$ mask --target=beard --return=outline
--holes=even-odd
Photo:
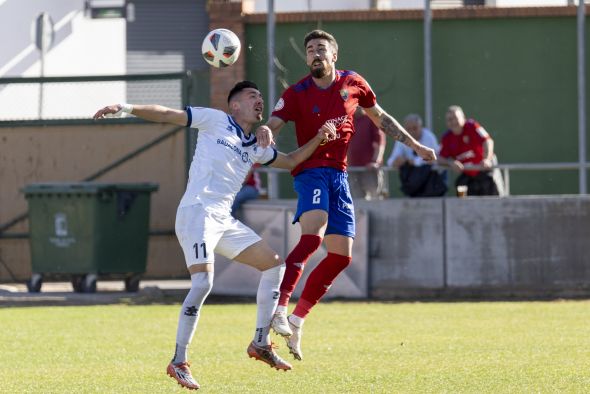
[[[310,66],[310,70],[311,74],[314,78],[322,78],[327,75],[329,74],[329,70],[322,62],[322,67],[320,68],[315,68],[312,66]]]

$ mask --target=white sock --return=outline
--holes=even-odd
[[[287,306],[279,305],[278,305],[276,309],[275,313],[278,313],[287,314],[287,311],[288,307]]]
[[[285,270],[285,264],[280,265],[263,271],[261,276],[257,293],[257,315],[256,330],[254,338],[254,342],[260,346],[270,344],[270,322],[277,306],[280,293],[279,289]]]
[[[188,347],[192,340],[196,329],[200,314],[200,310],[213,285],[214,272],[199,272],[191,275],[191,288],[184,300],[179,317],[176,340],[176,347],[174,356],[172,360],[173,363],[187,362],[187,355]]]
[[[302,327],[305,321],[305,319],[296,315],[292,314],[289,316],[288,317],[288,321],[297,327]]]

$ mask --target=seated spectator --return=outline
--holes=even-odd
[[[472,119],[466,119],[462,108],[458,106],[449,106],[446,115],[446,122],[448,129],[442,137],[440,154],[438,160],[439,164],[447,166],[459,175],[454,186],[467,186],[467,196],[500,195],[503,190],[503,186],[500,182],[501,177],[495,177],[492,168],[497,163],[494,151],[494,141],[483,127],[476,121]],[[465,165],[477,165],[482,166],[484,170],[465,169]]]
[[[392,166],[398,169],[401,185],[401,190],[406,196],[413,197],[428,197],[441,196],[445,194],[447,190],[446,179],[446,171],[440,172],[430,164],[425,162],[410,148],[402,143],[396,142],[390,156],[387,161],[387,166]],[[439,147],[436,137],[431,131],[423,127],[421,117],[416,114],[409,114],[404,118],[403,126],[417,141],[426,146],[433,149],[438,153]]]
[[[365,171],[349,171],[348,175],[352,198],[362,198],[367,200],[382,199],[383,195],[384,180],[382,166],[385,147],[386,142],[384,133],[375,126],[375,125],[365,113],[362,107],[358,106],[353,119],[355,132],[351,138],[348,153],[348,166],[355,167],[365,167]]]
[[[231,210],[232,208],[231,215],[235,218],[237,218],[237,214],[242,205],[246,202],[250,200],[258,199],[260,195],[260,190],[261,184],[260,175],[254,169],[260,165],[255,164],[250,171],[243,184],[240,190],[236,195]]]

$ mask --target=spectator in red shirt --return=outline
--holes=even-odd
[[[386,143],[384,134],[371,120],[366,114],[362,107],[358,106],[353,119],[355,131],[349,144],[348,157],[348,165],[354,167],[366,167],[366,171],[350,171],[348,175],[351,192],[353,198],[362,198],[368,200],[381,199],[383,195],[383,172],[381,168],[383,161],[383,157]]]
[[[499,190],[493,177],[492,169],[495,160],[494,149],[494,142],[485,129],[476,121],[472,119],[466,119],[462,108],[458,106],[449,106],[446,115],[446,122],[448,129],[442,137],[440,155],[438,160],[439,164],[448,166],[452,170],[460,174],[456,181],[456,186],[467,186],[467,195],[473,196],[492,195],[499,195]],[[485,170],[466,170],[464,165],[481,165]]]

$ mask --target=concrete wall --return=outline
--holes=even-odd
[[[388,200],[379,202],[356,202],[357,208],[368,210],[370,218],[370,285],[373,297],[380,298],[415,296],[458,295],[567,296],[590,295],[590,196],[554,196],[550,197],[530,196],[505,198],[464,198]]]
[[[361,297],[364,290],[351,292],[368,277],[368,296],[379,299],[416,297],[581,296],[590,296],[590,196],[529,196],[525,197],[490,198],[394,199],[379,201],[356,201],[358,231],[353,250],[354,264],[341,276],[332,296],[349,297]],[[295,206],[294,200],[258,201],[244,205],[245,220],[284,257],[293,248],[299,236],[298,228],[285,219],[285,212],[292,212]],[[259,273],[218,258],[224,279],[214,290],[220,294],[246,294],[248,289],[253,290]],[[321,248],[309,262],[304,275],[308,274],[326,253]],[[368,254],[368,265],[364,262]],[[247,282],[248,286],[238,287]]]
[[[523,197],[507,199],[447,199],[445,230],[447,237],[446,259],[447,263],[447,287],[506,287],[516,290],[534,287],[549,289],[589,287],[590,280],[590,197],[561,196],[557,197]]]
[[[374,202],[358,201],[354,205],[369,212],[369,236],[370,282],[373,294],[378,296],[383,289],[440,288],[444,286],[444,280],[443,263],[444,259],[443,214],[444,199],[398,199]]]

